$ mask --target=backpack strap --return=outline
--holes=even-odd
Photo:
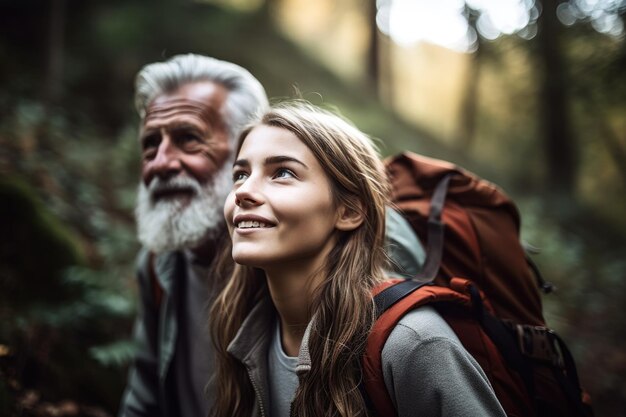
[[[485,310],[483,303],[478,290],[474,285],[470,285],[470,290],[472,306],[477,319],[481,324],[485,332],[497,347],[507,363],[519,374],[523,381],[530,398],[534,398],[534,380],[531,366],[528,361],[522,354],[515,340],[501,321]]]
[[[550,333],[554,338],[554,340],[558,347],[563,358],[563,367],[564,371],[558,367],[553,367],[553,371],[556,379],[565,393],[580,415],[584,417],[593,416],[593,411],[590,404],[585,403],[584,398],[587,393],[580,389],[580,385],[573,356],[565,343],[555,332]]]
[[[454,288],[443,287],[427,282],[419,282],[404,279],[386,281],[374,290],[374,302],[376,307],[377,319],[368,337],[362,363],[363,371],[363,382],[367,395],[367,401],[371,403],[378,414],[382,416],[396,416],[395,406],[385,386],[382,365],[382,350],[388,337],[397,324],[407,313],[420,306],[442,301],[448,301],[469,306],[471,300],[469,296],[459,291],[459,282],[461,286],[467,281],[463,280],[453,280],[451,284]]]
[[[421,282],[410,280],[405,280],[397,283],[397,284],[388,286],[374,296],[376,319],[390,307],[400,300],[419,288],[426,285],[433,285],[429,282]]]
[[[557,287],[551,282],[545,280],[538,267],[534,261],[530,257],[527,253],[526,255],[526,260],[528,264],[536,279],[537,285],[540,290],[545,294],[549,294],[557,290]]]
[[[428,244],[425,262],[422,269],[414,279],[422,281],[431,281],[436,277],[440,267],[443,252],[444,242],[444,225],[441,218],[450,180],[456,172],[450,172],[443,177],[439,182],[436,187],[430,202],[430,208],[428,222]]]

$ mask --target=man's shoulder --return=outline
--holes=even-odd
[[[386,231],[385,250],[390,259],[391,263],[388,267],[390,276],[401,276],[407,278],[413,277],[420,271],[425,258],[425,253],[421,243],[408,221],[397,211],[387,206],[386,215]]]

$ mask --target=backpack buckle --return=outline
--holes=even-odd
[[[550,363],[553,366],[564,368],[564,360],[553,330],[542,326],[536,326],[516,324],[515,328],[518,344],[523,355],[539,361]]]

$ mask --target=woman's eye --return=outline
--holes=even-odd
[[[286,168],[281,168],[277,170],[274,176],[274,178],[291,178],[296,177],[294,173],[290,170]]]
[[[233,181],[236,182],[242,181],[246,179],[247,178],[247,174],[244,172],[238,171],[240,172],[235,172],[233,175]]]

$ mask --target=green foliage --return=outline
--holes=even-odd
[[[23,386],[39,390],[51,399],[80,394],[83,399],[115,406],[124,374],[122,366],[129,357],[129,346],[124,355],[116,353],[117,361],[107,363],[118,367],[113,372],[101,370],[107,349],[98,346],[108,344],[112,337],[120,337],[120,330],[129,331],[128,321],[135,311],[134,299],[124,280],[111,280],[111,274],[122,273],[121,268],[96,269],[84,265],[85,260],[78,249],[77,240],[65,225],[61,224],[34,196],[32,189],[19,181],[3,179],[0,184],[4,236],[1,253],[0,283],[2,302],[0,310],[0,343],[13,353],[4,356],[0,372],[10,374]],[[101,247],[108,247],[105,241]]]
[[[33,191],[21,180],[5,178],[0,178],[0,199],[4,202],[0,207],[0,217],[4,223],[2,228],[5,238],[0,245],[0,279],[5,290],[0,295],[0,300],[7,309],[20,308],[34,304],[46,304],[52,302],[49,296],[54,296],[56,302],[62,302],[71,296],[71,291],[60,290],[56,292],[61,278],[60,271],[68,265],[80,263],[82,258],[80,248],[69,232],[61,223],[45,210]]]
[[[134,129],[125,128],[115,140],[104,141],[94,126],[83,125],[80,120],[57,108],[49,109],[37,101],[11,98],[14,104],[0,126],[0,143],[6,156],[0,160],[0,166],[7,174],[0,179],[1,216],[6,239],[0,245],[0,343],[10,351],[0,364],[0,372],[6,373],[19,389],[8,392],[15,402],[25,389],[37,390],[48,400],[75,398],[82,403],[102,405],[114,412],[119,400],[132,347],[127,340],[136,306],[132,265],[137,246],[132,225],[133,188],[126,186],[136,175],[137,153],[133,151],[136,139],[129,140]],[[110,347],[111,340],[119,340],[117,347]]]
[[[136,351],[136,346],[131,340],[123,340],[105,345],[93,347],[89,349],[91,356],[104,366],[113,366],[117,367],[129,363]]]

